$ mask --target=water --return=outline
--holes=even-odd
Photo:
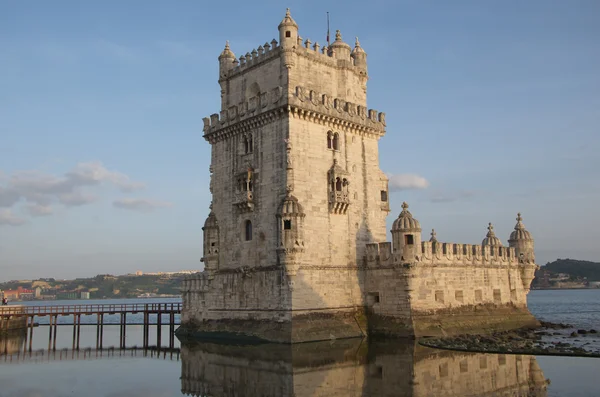
[[[175,350],[145,350],[133,346],[142,346],[142,326],[132,325],[127,328],[127,350],[110,349],[119,344],[119,326],[106,326],[104,332],[104,351],[95,350],[96,327],[91,325],[82,326],[80,352],[72,351],[72,326],[58,326],[57,351],[48,353],[48,327],[40,326],[34,330],[33,353],[22,355],[25,342],[24,335],[15,335],[1,345],[14,354],[0,355],[0,397],[27,396],[53,397],[79,395],[93,396],[158,397],[192,395],[233,396],[501,396],[598,396],[600,391],[596,378],[600,372],[600,359],[467,353],[435,350],[404,342],[373,343],[354,339],[291,346],[269,345],[247,347],[194,343],[175,346]],[[548,321],[574,324],[575,328],[600,329],[600,290],[556,290],[552,291],[532,291],[529,298],[530,309],[538,318]],[[158,300],[48,302],[45,304],[134,303],[154,303]],[[168,327],[163,327],[161,345],[168,345]],[[152,326],[150,340],[156,341],[156,329]],[[133,316],[128,322],[135,323]]]

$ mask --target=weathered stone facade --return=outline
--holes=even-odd
[[[211,337],[245,337],[290,343],[374,334],[409,336],[516,327],[537,323],[526,308],[526,297],[534,272],[533,240],[527,231],[511,235],[510,248],[501,247],[492,232],[480,246],[421,241],[421,227],[405,206],[392,230],[393,242],[386,242],[385,220],[390,210],[387,177],[379,168],[378,141],[385,133],[385,114],[366,107],[367,61],[357,38],[354,49],[344,42],[338,30],[334,43],[323,48],[299,37],[298,26],[288,12],[279,26],[279,42],[274,40],[237,59],[227,44],[219,58],[222,111],[204,119],[204,138],[212,145],[210,190],[212,194],[211,212],[204,226],[204,272],[186,278],[183,287],[184,305],[181,330]]]

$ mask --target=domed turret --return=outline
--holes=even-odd
[[[492,224],[490,223],[489,222],[488,228],[488,232],[485,239],[483,239],[482,244],[482,246],[499,247],[503,246],[502,245],[501,240],[497,237],[495,235]]]
[[[515,225],[514,230],[511,234],[509,239],[509,243],[510,241],[523,240],[533,240],[529,231],[526,230],[524,225],[522,222],[522,218],[520,213],[518,213],[518,215],[516,219],[517,220],[517,224]]]
[[[517,256],[520,260],[528,262],[535,262],[534,247],[534,241],[529,231],[526,230],[524,225],[522,222],[522,218],[519,212],[516,218],[517,222],[514,228],[514,231],[512,232],[508,241],[510,247],[514,247]]]
[[[280,46],[284,48],[291,48],[297,45],[298,31],[298,25],[291,16],[290,10],[291,9],[287,8],[285,16],[281,22],[278,27],[280,36]]]
[[[410,261],[415,260],[421,251],[421,227],[419,222],[412,215],[408,210],[408,205],[405,201],[402,205],[403,210],[402,211],[394,222],[391,230],[393,243],[393,251],[399,261]]]
[[[223,77],[227,74],[228,71],[235,67],[236,60],[235,55],[231,50],[228,41],[227,41],[224,49],[218,58],[219,62],[220,76]]]
[[[287,195],[280,206],[279,210],[279,214],[278,216],[282,217],[286,217],[291,216],[298,217],[296,216],[304,217],[305,215],[303,208],[296,197],[292,195]]]
[[[343,41],[340,30],[336,30],[335,41],[330,45],[329,50],[330,52],[333,51],[333,56],[337,59],[343,59],[350,60],[351,48],[348,44]]]
[[[360,45],[358,38],[356,36],[355,46],[352,51],[351,56],[354,60],[354,64],[356,67],[361,69],[361,73],[367,76],[367,54]]]
[[[392,231],[416,231],[421,232],[420,224],[412,215],[408,209],[408,205],[405,201],[402,205],[403,210],[402,211],[394,222],[392,227]]]
[[[284,267],[288,275],[295,275],[302,260],[302,254],[305,250],[304,235],[304,223],[305,213],[297,198],[292,195],[288,192],[281,204],[276,215],[278,222],[278,234],[277,251],[279,263]]]
[[[213,211],[211,211],[208,216],[202,229],[203,231],[203,256],[200,261],[204,263],[205,270],[210,278],[214,277],[214,272],[219,268],[219,228],[217,218]]]

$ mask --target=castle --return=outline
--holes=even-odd
[[[344,42],[338,30],[332,43],[323,47],[299,36],[298,26],[288,11],[279,25],[279,42],[273,40],[236,59],[228,43],[218,58],[222,111],[204,119],[204,137],[212,146],[210,173],[211,211],[204,225],[204,271],[184,279],[182,323],[179,333],[215,338],[228,337],[291,343],[371,335],[417,336],[490,331],[538,324],[527,308],[526,297],[536,269],[532,237],[523,226],[520,216],[506,248],[491,227],[481,245],[458,244],[437,242],[434,232],[430,241],[422,241],[420,225],[405,204],[392,228],[392,242],[386,242],[386,218],[389,212],[388,177],[379,169],[378,142],[386,130],[385,114],[367,107],[367,55],[357,39],[354,48]]]

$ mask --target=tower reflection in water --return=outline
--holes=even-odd
[[[518,396],[539,397],[546,396],[548,384],[534,356],[486,354],[458,352],[430,349],[411,342],[370,342],[353,339],[288,346],[279,345],[233,346],[204,343],[184,344],[181,349],[182,369],[181,381],[183,394],[194,396],[271,396],[275,397],[288,396],[306,397],[319,396],[395,396]]]

